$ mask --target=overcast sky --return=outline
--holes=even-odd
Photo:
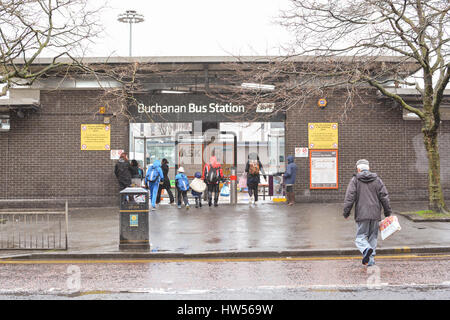
[[[281,53],[280,47],[291,39],[286,30],[275,22],[279,14],[279,10],[288,7],[288,0],[124,0],[108,0],[109,7],[102,16],[102,21],[107,33],[90,49],[89,56],[129,56],[129,25],[117,21],[118,15],[128,10],[135,10],[145,16],[145,22],[133,25],[133,56],[209,56],[238,55],[277,55]]]

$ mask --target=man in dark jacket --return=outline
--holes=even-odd
[[[297,166],[294,161],[294,157],[293,156],[289,156],[287,157],[288,163],[284,177],[284,183],[286,187],[286,191],[287,203],[289,205],[293,205],[295,202],[295,195],[293,189],[295,183],[297,171]]]
[[[379,222],[381,219],[381,208],[383,208],[385,217],[390,216],[392,212],[388,192],[384,184],[377,174],[370,172],[369,163],[367,160],[363,159],[357,161],[356,165],[358,173],[354,175],[349,184],[346,191],[343,215],[347,220],[355,203],[355,220],[357,224],[357,231],[355,243],[357,247],[363,255],[362,264],[370,266],[375,264],[374,260],[377,243],[377,239],[379,227]]]
[[[127,153],[123,152],[121,154],[119,159],[115,166],[115,175],[118,180],[119,184],[120,190],[122,190],[130,186],[131,184],[131,166],[129,162],[127,157]]]
[[[165,189],[169,196],[170,200],[170,204],[174,204],[174,197],[171,188],[170,180],[168,176],[169,168],[168,164],[169,164],[168,160],[164,158],[161,163],[162,163],[161,167],[164,175],[164,179],[160,183],[156,201],[157,204],[159,204],[161,199],[161,195],[162,189]]]

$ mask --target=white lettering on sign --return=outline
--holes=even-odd
[[[197,113],[245,113],[245,105],[234,105],[230,103],[225,104],[215,103],[211,103],[208,105],[198,105],[194,103],[190,103],[186,105],[161,105],[157,104],[151,105],[146,105],[141,102],[138,106],[138,113]]]

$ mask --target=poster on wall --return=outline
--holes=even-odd
[[[110,150],[110,125],[102,124],[81,124],[81,134],[80,132],[81,142],[80,148],[82,151],[101,150]]]
[[[295,157],[302,157],[307,158],[309,154],[308,152],[308,148],[304,147],[296,147],[295,150]]]
[[[310,189],[338,189],[338,150],[310,150]]]
[[[112,160],[116,160],[120,159],[120,155],[125,151],[123,150],[111,150],[111,154],[110,159]],[[131,155],[130,153],[130,158],[134,158]]]
[[[308,145],[309,149],[338,149],[338,123],[308,123]]]

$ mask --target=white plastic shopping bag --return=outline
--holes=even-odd
[[[194,191],[202,193],[203,192],[206,190],[207,186],[201,179],[195,178],[190,184],[191,187]]]
[[[230,196],[230,190],[228,184],[224,184],[221,190],[220,195],[221,196],[227,197]]]
[[[389,216],[382,220],[379,225],[379,229],[381,233],[381,237],[383,241],[397,231],[401,230],[401,227],[398,221],[398,220],[397,216]]]

